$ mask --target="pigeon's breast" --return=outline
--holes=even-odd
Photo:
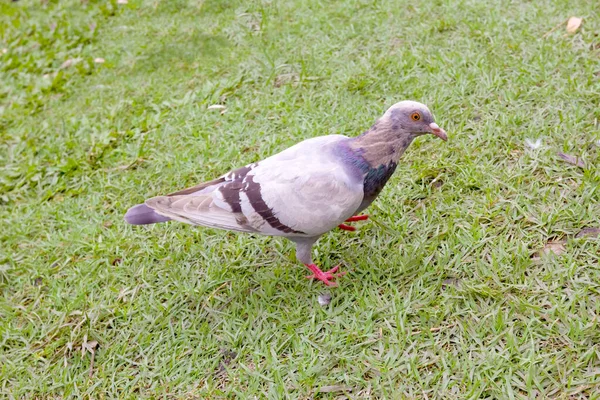
[[[376,167],[368,170],[364,177],[363,187],[364,197],[358,211],[362,211],[370,205],[380,193],[388,181],[395,171],[397,164],[391,161],[389,164]]]

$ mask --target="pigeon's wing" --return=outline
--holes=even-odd
[[[242,195],[242,210],[247,217],[255,226],[260,223],[260,229],[272,235],[285,235],[289,236],[300,235],[314,236],[322,234],[334,228],[353,214],[363,199],[362,182],[357,181],[348,175],[343,165],[335,161],[313,160],[302,159],[295,161],[288,161],[280,165],[276,162],[258,166],[245,180],[245,189]]]
[[[154,197],[146,200],[144,205],[162,216],[175,220],[195,225],[199,225],[244,232],[258,232],[252,226],[248,225],[239,205],[232,207],[229,203],[239,203],[239,190],[242,186],[243,178],[258,164],[254,163],[234,170],[214,180],[207,182],[163,196]]]
[[[362,181],[350,176],[341,162],[332,154],[332,146],[346,137],[337,135],[310,139],[264,160],[239,169],[221,177],[222,181],[208,186],[199,185],[196,190],[189,189],[166,196],[157,197],[147,200],[146,204],[160,214],[183,222],[232,230],[282,236],[312,236],[319,235],[333,228],[350,216],[359,206],[363,198]]]

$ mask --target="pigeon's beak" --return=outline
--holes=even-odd
[[[445,141],[447,141],[448,138],[446,132],[435,123],[431,123],[429,126],[432,134],[440,138]]]

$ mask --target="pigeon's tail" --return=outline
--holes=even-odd
[[[141,225],[159,223],[164,222],[172,220],[168,217],[163,216],[157,213],[151,208],[144,204],[138,204],[138,205],[131,207],[126,213],[124,217],[125,221],[130,224],[135,225]]]

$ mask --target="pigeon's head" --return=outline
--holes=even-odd
[[[446,141],[447,137],[446,132],[435,123],[432,115],[427,106],[421,103],[413,101],[402,101],[391,106],[384,115],[390,122],[393,130],[398,130],[404,133],[409,133],[415,135],[432,134]]]

